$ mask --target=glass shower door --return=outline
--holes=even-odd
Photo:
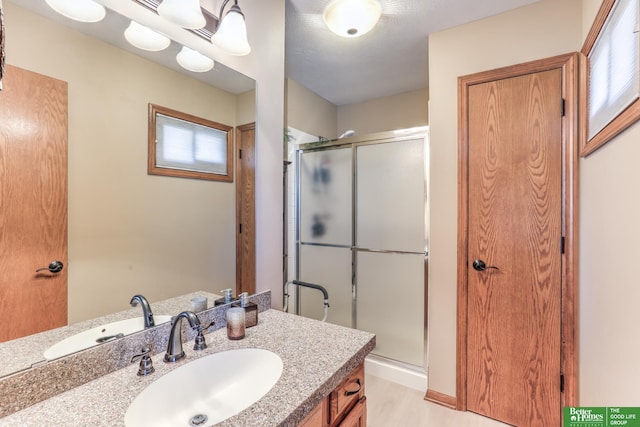
[[[418,366],[424,366],[425,256],[426,252],[425,215],[426,194],[424,138],[412,140],[357,146],[356,151],[356,228],[355,240],[356,266],[356,325],[358,329],[374,332],[377,336],[377,345],[374,354]]]
[[[327,321],[345,326],[352,327],[352,221],[352,150],[351,147],[301,153],[299,160],[299,249],[298,276],[300,280],[324,286],[328,290],[331,306],[328,315]],[[308,317],[321,319],[323,312],[323,295],[315,289],[299,288],[299,301],[300,313]]]
[[[328,289],[330,306],[327,322],[374,332],[377,336],[377,345],[373,354],[414,366],[424,366],[425,340],[425,317],[426,217],[425,138],[399,139],[351,144],[346,148],[335,148],[298,152],[298,229],[297,276],[299,280],[321,285]],[[298,288],[298,314],[321,320],[323,313],[323,295],[314,289]]]

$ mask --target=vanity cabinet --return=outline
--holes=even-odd
[[[354,369],[342,383],[333,391],[300,423],[298,427],[366,427],[366,399],[364,390],[364,364],[361,364],[358,368]]]

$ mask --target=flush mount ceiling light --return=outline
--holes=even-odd
[[[150,51],[159,51],[163,50],[169,46],[171,42],[169,38],[132,20],[129,26],[124,33],[125,37],[130,44],[140,49]]]
[[[91,0],[76,0],[72,1],[66,0],[46,0],[46,3],[54,10],[58,13],[70,19],[82,22],[96,22],[100,21],[105,17],[106,11],[103,6]]]
[[[250,54],[251,48],[248,42],[245,18],[236,0],[223,19],[224,8],[230,0],[224,0],[221,7],[219,17],[219,22],[215,32],[211,38],[212,43],[219,47],[228,53],[233,55],[240,56]]]
[[[206,21],[201,9],[199,0],[162,0],[162,2],[157,8],[157,13],[161,16],[174,23],[179,25],[184,28],[191,29],[200,29],[206,25]]]
[[[381,15],[381,4],[376,0],[335,0],[326,7],[323,14],[324,20],[329,29],[337,35],[348,38],[352,38],[362,36],[374,28]]]
[[[212,69],[214,65],[214,61],[198,52],[185,46],[183,46],[182,50],[177,54],[176,59],[180,66],[181,66],[187,70],[194,72],[204,72],[208,71]]]

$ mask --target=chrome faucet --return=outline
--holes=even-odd
[[[139,303],[141,306],[143,311],[144,323],[145,328],[149,328],[155,326],[153,315],[150,305],[146,298],[142,295],[136,295],[131,298],[130,305],[135,308]]]
[[[175,317],[172,321],[167,350],[163,360],[168,363],[173,363],[185,357],[185,354],[182,348],[182,331],[181,326],[183,317],[187,319],[192,329],[199,330],[201,326],[198,317],[192,311],[183,311]]]

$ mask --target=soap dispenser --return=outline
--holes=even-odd
[[[239,302],[231,306],[237,307],[241,307],[245,309],[245,327],[247,328],[255,326],[258,322],[258,307],[256,303],[250,302],[248,300],[248,292],[244,292],[239,295]]]
[[[217,306],[230,303],[238,300],[237,298],[233,298],[232,293],[232,289],[225,289],[221,291],[223,294],[223,298],[216,299],[214,302],[214,306]]]

